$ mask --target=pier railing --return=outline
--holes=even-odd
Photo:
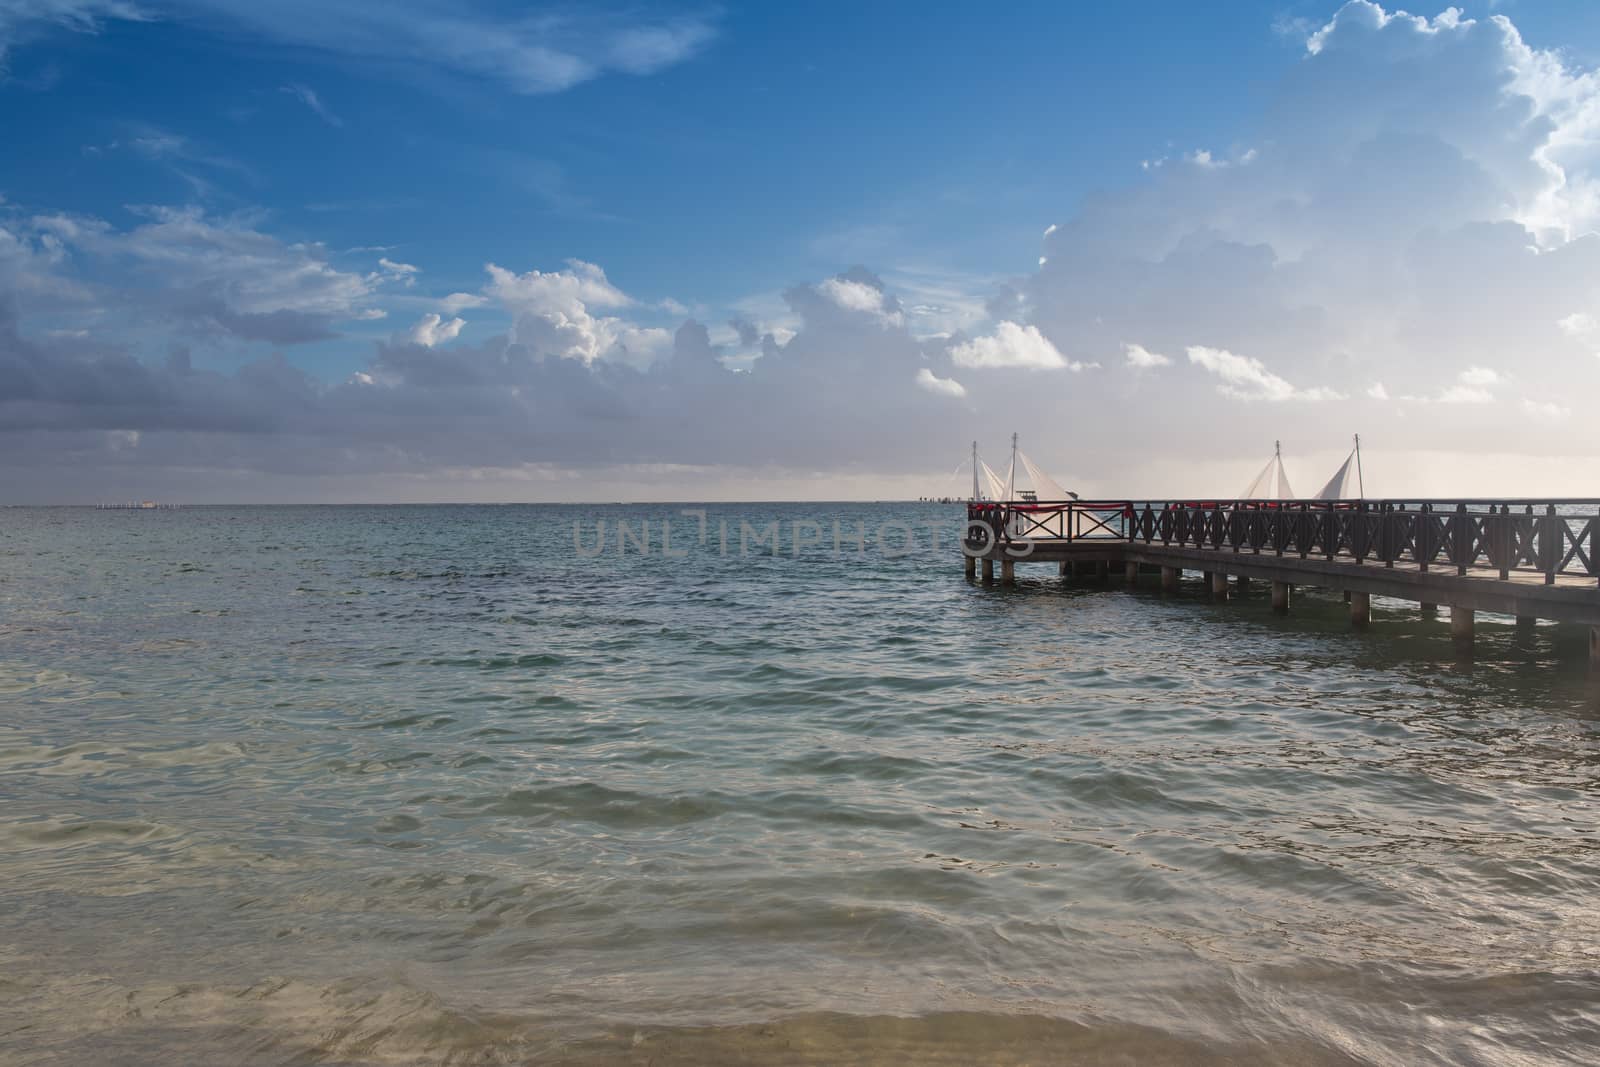
[[[1231,501],[1136,503],[1132,501],[969,503],[968,521],[988,526],[993,542],[1115,540],[1256,554],[1352,561],[1393,567],[1397,563],[1412,563],[1424,571],[1449,568],[1462,575],[1475,568],[1492,569],[1504,580],[1514,572],[1535,572],[1552,585],[1561,574],[1600,579],[1600,500],[1461,500]]]

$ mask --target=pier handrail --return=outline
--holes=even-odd
[[[968,504],[968,520],[990,526],[992,542],[1118,540],[1246,553],[1351,561],[1392,567],[1399,562],[1414,563],[1421,571],[1448,567],[1463,575],[1478,567],[1496,570],[1503,580],[1513,572],[1542,573],[1546,584],[1554,584],[1558,575],[1586,576],[1600,581],[1600,499],[1433,499],[1399,500],[1188,500],[1136,503],[1132,501],[1059,501],[975,502]]]

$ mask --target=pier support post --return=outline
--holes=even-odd
[[[986,582],[992,582],[994,579],[994,561],[988,558],[982,559],[982,579]]]
[[[1348,604],[1352,602],[1352,592],[1346,589],[1343,593],[1343,600]]]
[[[1428,618],[1432,618],[1437,617],[1438,611],[1438,605],[1434,603],[1424,602],[1419,604],[1421,616]]]
[[[1066,560],[1062,560],[1058,565],[1058,575],[1063,578],[1071,576],[1071,563]]]
[[[1227,574],[1219,571],[1211,573],[1211,592],[1214,599],[1226,599],[1228,594]]]
[[[1015,586],[1014,560],[1009,559],[1002,560],[1001,577],[1002,584],[1009,586]]]
[[[1518,615],[1516,619],[1516,635],[1519,640],[1530,638],[1534,635],[1537,627],[1537,617]]]
[[[1366,629],[1370,624],[1371,613],[1370,604],[1370,594],[1365,592],[1353,592],[1349,594],[1350,600],[1350,615],[1352,626],[1358,629]]]
[[[1161,570],[1161,587],[1163,591],[1169,593],[1177,591],[1179,584],[1180,572],[1179,568],[1163,566]]]
[[[1236,593],[1241,599],[1248,595],[1250,584],[1250,579],[1244,575],[1238,575],[1235,581],[1235,589]]]
[[[1095,577],[1101,581],[1107,580],[1109,576],[1109,562],[1102,560],[1095,563]]]
[[[1290,604],[1292,589],[1292,585],[1286,582],[1274,580],[1271,584],[1271,606],[1274,613],[1281,614],[1287,614]]]
[[[1125,578],[1128,585],[1136,585],[1139,573],[1139,565],[1135,562],[1129,562],[1125,564]]]
[[[1600,673],[1600,626],[1590,626],[1589,654],[1590,666],[1592,672]]]
[[[1467,657],[1472,656],[1475,631],[1475,610],[1453,606],[1450,609],[1452,638],[1458,654]]]
[[[966,578],[971,579],[976,576],[977,568],[977,562],[976,557],[964,554],[964,570]]]

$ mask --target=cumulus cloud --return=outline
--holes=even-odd
[[[1503,376],[1491,368],[1473,366],[1464,370],[1458,375],[1455,383],[1447,388],[1437,396],[1437,402],[1449,404],[1491,404],[1494,399],[1493,389],[1505,383]]]
[[[1189,346],[1186,351],[1189,361],[1221,379],[1218,389],[1223,395],[1242,400],[1263,400],[1275,402],[1294,400],[1316,401],[1341,398],[1335,391],[1324,388],[1300,389],[1268,370],[1260,360],[1205,346]]]
[[[980,368],[1023,368],[1036,370],[1059,369],[1082,371],[1087,364],[1067,360],[1050,340],[1035,326],[1005,320],[998,322],[992,334],[973,338],[955,345],[950,350],[950,357],[957,366]]]
[[[817,285],[817,291],[840,308],[870,316],[888,325],[899,326],[904,320],[902,311],[896,306],[891,306],[887,303],[881,282],[874,279],[865,281],[843,275],[827,279]]]
[[[958,398],[966,396],[967,391],[961,383],[951,378],[941,378],[935,375],[929,368],[924,367],[919,369],[915,378],[915,384],[920,388],[932,393]]]
[[[601,359],[645,365],[670,344],[672,334],[664,328],[641,326],[616,316],[596,315],[593,309],[622,309],[636,303],[611,283],[598,265],[571,259],[567,270],[550,272],[532,270],[520,275],[492,263],[485,267],[491,279],[485,291],[514,317],[512,339],[537,351],[587,363]]]
[[[430,348],[438,344],[456,339],[465,325],[465,320],[458,317],[444,321],[438,313],[426,313],[409,331],[408,338],[411,343]]]
[[[1123,346],[1127,366],[1141,370],[1167,366],[1171,364],[1171,359],[1163,354],[1152,352],[1138,344],[1128,343]]]

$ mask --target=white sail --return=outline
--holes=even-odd
[[[1360,500],[1368,494],[1365,481],[1361,476],[1361,434],[1356,434],[1354,438],[1355,446],[1345,458],[1344,463],[1317,495],[1317,500]]]
[[[1281,500],[1294,499],[1281,458],[1281,444],[1276,446],[1274,455],[1263,469],[1238,498],[1242,500]]]
[[[1346,500],[1358,498],[1356,483],[1355,454],[1353,451],[1329,481],[1316,495],[1315,499],[1326,500]]]
[[[982,471],[984,486],[989,500],[996,501],[1004,501],[1006,492],[1006,486],[995,471],[985,462],[979,459],[978,464]]]
[[[1018,456],[1034,486],[1037,499],[1041,501],[1064,501],[1076,498],[1041,470],[1026,454],[1019,451]]]

